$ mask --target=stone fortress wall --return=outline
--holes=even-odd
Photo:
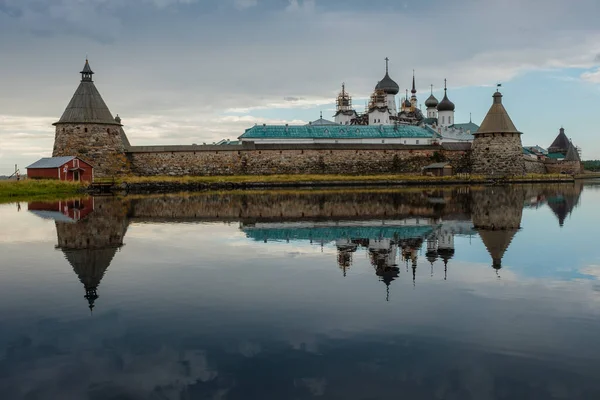
[[[144,176],[225,175],[316,174],[369,174],[392,173],[419,173],[423,167],[437,161],[449,161],[458,172],[468,172],[470,162],[468,152],[463,150],[446,150],[439,146],[416,146],[390,145],[362,145],[321,145],[317,146],[279,145],[245,146],[238,145],[214,146],[169,146],[131,147],[126,151],[131,170],[135,174]]]
[[[526,174],[545,174],[548,172],[544,163],[544,162],[528,158],[524,158],[524,169]]]

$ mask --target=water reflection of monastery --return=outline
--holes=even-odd
[[[446,221],[434,218],[410,218],[399,220],[337,221],[325,222],[256,223],[249,225],[242,225],[242,229],[249,238],[267,243],[269,241],[280,241],[301,240],[322,246],[327,243],[335,243],[337,250],[337,263],[344,276],[352,265],[354,254],[360,249],[367,251],[370,262],[380,280],[388,286],[398,277],[401,264],[412,270],[414,284],[418,258],[424,243],[426,243],[427,250],[425,256],[430,263],[432,268],[438,260],[444,264],[444,273],[447,274],[448,261],[454,256],[454,239],[456,235],[467,236],[477,234],[472,228],[471,219],[466,216],[463,220],[450,220]]]
[[[99,286],[116,254],[124,245],[124,238],[130,222],[173,223],[214,222],[236,222],[249,239],[265,243],[273,241],[303,241],[316,245],[334,245],[337,250],[337,264],[345,277],[359,251],[367,256],[375,274],[388,290],[391,283],[399,278],[401,270],[406,269],[415,285],[417,266],[429,265],[431,275],[444,268],[444,280],[448,278],[449,267],[455,254],[456,237],[480,236],[490,255],[492,268],[499,270],[502,266],[502,259],[521,226],[523,208],[549,206],[562,226],[579,202],[582,184],[562,185],[467,188],[448,190],[427,189],[421,191],[375,192],[287,193],[199,194],[186,197],[174,196],[122,199],[107,197],[87,198],[50,203],[34,202],[28,204],[29,211],[42,218],[54,220],[57,234],[56,249],[61,251],[84,287],[84,297],[92,310],[99,297]]]

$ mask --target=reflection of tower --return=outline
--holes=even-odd
[[[352,266],[352,254],[357,250],[357,245],[348,239],[337,239],[336,242],[336,246],[338,251],[338,255],[337,259],[339,268],[342,269],[344,278],[348,269]]]
[[[426,259],[430,262],[431,266],[431,276],[433,276],[433,266],[438,257],[437,241],[435,237],[431,237],[427,240],[427,244]]]
[[[91,311],[94,307],[94,303],[98,296],[97,289],[117,250],[121,248],[128,224],[126,216],[126,210],[121,202],[113,198],[95,198],[95,210],[87,218],[75,223],[56,222],[58,241],[56,248],[62,250],[85,289],[85,297],[88,302]]]
[[[396,243],[389,239],[383,238],[369,240],[368,250],[371,263],[375,268],[376,274],[386,285],[386,301],[389,301],[389,286],[394,279],[398,277],[399,269],[395,262],[397,255],[397,251],[398,247]]]
[[[483,242],[492,258],[492,267],[498,271],[502,266],[502,259],[514,236],[520,228],[523,207],[526,197],[525,191],[522,187],[516,186],[514,187],[487,187],[483,190],[474,190],[471,192],[472,196],[472,216],[474,227],[478,232]]]
[[[565,219],[571,214],[573,210],[579,203],[580,196],[583,186],[580,182],[577,182],[572,185],[560,185],[555,194],[547,196],[548,205],[556,216],[558,218],[560,227],[563,227]]]
[[[442,227],[438,233],[438,253],[444,264],[444,280],[448,279],[447,278],[447,267],[449,260],[453,257],[455,252],[454,243],[454,236],[453,232],[446,228]]]
[[[416,272],[418,261],[418,252],[421,247],[423,242],[423,238],[411,238],[409,239],[405,239],[401,240],[402,254],[403,259],[406,263],[407,270],[409,263],[411,264],[413,279],[413,286],[416,282]]]

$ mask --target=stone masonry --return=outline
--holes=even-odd
[[[203,150],[199,145],[196,151],[131,151],[127,153],[133,174],[146,176],[167,175],[174,176],[197,175],[236,175],[305,174],[357,174],[404,173],[418,173],[425,166],[441,159],[446,160],[458,169],[462,166],[468,164],[468,153],[459,151],[427,150],[423,149],[407,150],[362,149],[311,150],[293,149],[250,149],[246,149],[241,146],[237,149],[230,149],[225,146],[221,149]]]
[[[472,173],[477,174],[490,176],[515,175],[524,175],[525,169],[520,134],[502,133],[494,133],[477,135],[472,146]]]
[[[58,124],[56,127],[54,146],[52,157],[65,156],[77,156],[94,166],[94,173],[96,177],[112,176],[129,172],[128,166],[123,143],[120,136],[120,125],[96,124],[85,124]]]

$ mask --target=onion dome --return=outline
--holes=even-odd
[[[425,106],[428,108],[433,108],[437,107],[439,103],[437,99],[432,93],[427,99],[425,102]]]
[[[437,105],[437,110],[440,111],[454,111],[455,107],[454,103],[449,100],[447,96],[447,89],[445,86],[444,91],[444,97],[441,102]]]
[[[412,106],[411,103],[407,98],[404,103],[404,106],[410,108]]]
[[[399,85],[395,81],[390,78],[388,71],[388,63],[390,59],[386,58],[386,73],[384,77],[376,86],[375,90],[383,90],[386,94],[390,94],[394,95],[398,94],[399,90]]]

